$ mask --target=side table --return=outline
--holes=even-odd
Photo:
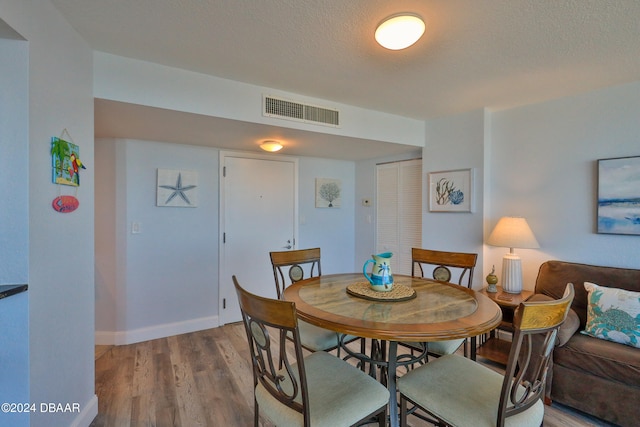
[[[496,293],[487,292],[486,287],[479,291],[487,296],[493,301],[500,306],[502,313],[502,322],[498,327],[487,336],[482,337],[480,345],[477,350],[477,355],[492,361],[507,365],[511,345],[510,341],[499,338],[497,331],[513,332],[513,320],[514,312],[521,302],[525,301],[533,295],[533,291],[523,290],[519,294],[515,294],[504,292],[502,287],[498,286]]]

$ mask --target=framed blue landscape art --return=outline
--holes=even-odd
[[[597,233],[613,234],[640,235],[640,156],[630,157],[603,159],[598,160],[598,198]]]

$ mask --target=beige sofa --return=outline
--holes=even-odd
[[[533,299],[561,298],[567,282],[573,283],[575,288],[575,296],[570,314],[562,328],[553,356],[553,363],[546,392],[552,401],[560,403],[622,426],[638,426],[640,422],[640,349],[625,345],[596,338],[580,333],[585,327],[587,316],[587,292],[584,287],[584,282],[591,282],[603,286],[640,292],[640,270],[596,266],[559,261],[546,261],[540,268],[537,278]]]

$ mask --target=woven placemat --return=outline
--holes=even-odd
[[[377,301],[405,301],[416,297],[416,293],[414,289],[405,285],[394,283],[392,290],[387,292],[380,292],[372,290],[369,282],[358,282],[347,286],[346,290],[348,294],[365,299]]]

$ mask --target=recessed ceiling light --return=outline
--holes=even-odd
[[[382,46],[391,50],[400,50],[409,47],[419,40],[424,33],[425,29],[425,23],[420,17],[414,14],[407,13],[403,13],[390,16],[383,21],[378,27],[375,33],[375,40]]]
[[[259,147],[265,151],[272,152],[276,152],[283,148],[282,143],[281,145],[278,141],[272,140],[265,140]]]

